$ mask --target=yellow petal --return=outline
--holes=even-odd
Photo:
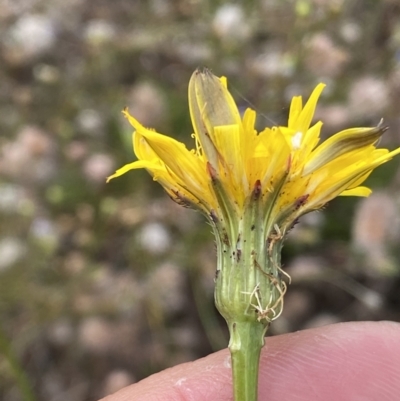
[[[222,84],[226,89],[227,87],[227,78],[224,76],[222,76],[219,78]]]
[[[376,164],[374,168],[379,165],[384,163],[390,160],[395,156],[399,154],[400,154],[400,148],[399,148],[390,152],[389,153],[387,149],[378,149],[374,152],[383,151],[385,151],[381,153],[382,154],[378,156],[374,162]]]
[[[148,144],[161,161],[162,161],[173,174],[186,184],[187,188],[196,193],[201,193],[207,185],[208,179],[205,166],[201,159],[196,156],[196,154],[186,149],[185,145],[167,136],[156,133],[157,132],[148,131],[142,134]]]
[[[142,134],[148,132],[154,132],[151,130],[146,128],[139,123],[134,117],[130,115],[128,110],[126,107],[122,112],[126,119],[127,118],[129,122],[136,130],[133,134],[132,139],[133,137],[133,149],[135,154],[139,160],[157,160],[158,156],[155,153],[150,147],[144,138]]]
[[[260,141],[256,150],[255,153],[259,158],[259,163],[262,163],[262,168],[260,177],[262,188],[270,188],[272,183],[278,178],[282,176],[288,168],[288,161],[290,158],[290,148],[287,143],[284,136],[281,132],[280,128],[268,129],[259,134]]]
[[[293,129],[301,112],[302,108],[302,97],[300,96],[296,96],[292,98],[292,99],[289,112],[289,116],[288,127],[289,127]]]
[[[376,142],[382,135],[386,129],[380,125],[373,128],[354,128],[345,130],[338,133],[329,138],[312,153],[309,160],[306,164],[304,170],[304,174],[309,174],[324,165],[346,153],[366,147]]]
[[[120,168],[113,174],[106,179],[107,184],[110,180],[120,176],[131,170],[136,169],[144,168],[147,169],[152,172],[157,170],[161,168],[159,165],[146,161],[137,161],[127,164]]]
[[[362,186],[360,186],[355,188],[347,190],[346,190],[339,195],[341,196],[349,196],[368,197],[372,192],[372,190],[370,188]]]
[[[309,99],[303,108],[299,112],[299,108],[301,108],[301,97],[297,97],[293,99],[289,117],[289,128],[293,129],[300,132],[304,134],[310,126],[315,110],[317,102],[321,93],[325,86],[325,84],[319,83],[313,91]]]
[[[224,161],[226,164],[228,169],[232,171],[233,174],[239,175],[244,173],[243,167],[242,154],[241,140],[239,132],[240,128],[236,125],[227,125],[225,126],[217,126],[214,128],[216,144]]]
[[[255,142],[257,137],[257,133],[255,129],[256,115],[255,111],[247,107],[243,116],[242,123],[244,140],[241,141],[241,145],[243,149],[243,157],[245,161],[252,157],[253,150],[255,146]]]
[[[217,147],[214,129],[218,126],[235,125],[241,126],[241,119],[236,105],[231,95],[220,79],[212,74],[208,69],[202,71],[196,70],[189,81],[189,105],[192,123],[196,134],[201,144],[203,150],[208,160],[216,170],[221,150]]]
[[[320,137],[320,133],[322,125],[322,122],[318,121],[320,122],[318,122],[308,129],[304,136],[302,143],[302,149],[301,154],[303,158],[303,162],[308,158],[311,152],[317,145],[319,141]]]

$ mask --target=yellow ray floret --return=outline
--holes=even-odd
[[[208,215],[220,207],[220,195],[215,189],[216,181],[221,192],[229,199],[236,212],[240,214],[256,183],[260,183],[263,201],[268,204],[273,198],[273,220],[278,222],[283,219],[290,221],[311,210],[318,209],[336,196],[369,196],[371,190],[361,185],[373,170],[399,153],[400,148],[390,152],[385,149],[377,149],[376,145],[386,128],[381,123],[376,127],[347,129],[332,136],[319,145],[322,121],[311,125],[318,99],[325,85],[319,83],[304,106],[300,96],[294,97],[291,103],[287,126],[266,128],[258,133],[255,129],[256,112],[248,108],[242,117],[227,87],[225,78],[218,78],[207,70],[194,72],[189,83],[189,108],[194,130],[195,150],[188,150],[183,143],[144,127],[125,110],[124,114],[135,130],[133,135],[134,151],[138,160],[119,169],[108,180],[119,176],[132,169],[145,168],[166,190],[170,196],[178,202],[200,209]]]

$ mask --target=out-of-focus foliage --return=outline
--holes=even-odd
[[[145,172],[133,172],[106,185],[105,178],[117,167],[132,160],[131,129],[119,113],[125,105],[140,122],[192,144],[187,99],[187,82],[195,67],[208,66],[215,74],[228,76],[230,89],[243,109],[250,105],[260,113],[259,126],[286,121],[290,97],[298,93],[307,96],[318,81],[328,85],[317,113],[324,122],[323,133],[327,136],[344,127],[376,124],[382,116],[391,128],[384,136],[384,147],[399,147],[400,57],[400,7],[396,1],[268,0],[243,2],[164,0],[137,1],[76,0],[2,0],[0,10],[0,396],[3,401],[35,400],[92,401],[165,367],[197,358],[226,345],[227,333],[213,306],[214,245],[210,230],[199,214],[173,204]],[[399,163],[394,161],[382,167],[368,182],[376,192],[367,200],[338,199],[325,210],[308,215],[292,232],[285,248],[285,265],[293,280],[287,294],[283,316],[271,326],[271,335],[344,320],[389,319],[400,321],[399,238]]]

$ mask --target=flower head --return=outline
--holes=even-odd
[[[352,128],[339,132],[320,144],[321,121],[311,124],[318,99],[325,85],[319,83],[304,106],[300,95],[292,99],[287,126],[267,127],[258,133],[255,128],[256,113],[250,107],[241,115],[227,87],[226,79],[216,77],[208,70],[196,70],[189,81],[189,107],[194,130],[194,150],[188,150],[183,143],[143,126],[125,110],[124,114],[134,128],[133,147],[138,160],[124,166],[107,180],[117,177],[133,169],[144,168],[162,185],[172,199],[181,204],[198,209],[206,215],[214,229],[217,243],[218,261],[215,298],[218,309],[228,322],[235,322],[239,319],[261,321],[266,325],[282,312],[286,283],[281,279],[280,254],[285,235],[301,215],[320,208],[337,196],[368,196],[372,190],[361,185],[373,170],[400,152],[400,148],[390,152],[386,149],[377,149],[377,143],[386,129],[381,123],[371,128]]]
[[[368,196],[372,190],[361,185],[373,170],[399,153],[400,148],[391,152],[376,147],[379,139],[386,129],[382,124],[372,128],[352,128],[339,132],[320,144],[321,121],[311,125],[318,99],[325,85],[318,84],[303,107],[302,96],[295,96],[291,103],[287,126],[268,127],[258,133],[255,128],[256,113],[250,108],[241,116],[235,103],[227,88],[226,79],[216,77],[208,70],[196,70],[189,81],[189,107],[194,130],[195,149],[189,150],[181,143],[170,137],[158,133],[143,126],[125,110],[124,114],[135,129],[133,136],[134,150],[138,160],[123,167],[107,180],[117,177],[132,169],[145,168],[165,189],[176,202],[199,209],[207,215],[218,215],[221,211],[221,202],[226,202],[240,215],[257,182],[266,207],[269,211],[270,225],[288,226],[301,215],[321,207],[329,201],[340,195],[357,196]],[[219,189],[214,188],[217,180]]]
[[[386,149],[378,149],[377,144],[385,129],[381,123],[371,128],[352,128],[339,132],[320,144],[321,122],[312,123],[315,108],[324,85],[319,83],[304,106],[300,96],[294,97],[291,103],[287,126],[268,127],[257,133],[255,127],[256,113],[248,108],[242,117],[223,79],[217,77],[207,70],[196,70],[189,81],[189,107],[194,130],[194,149],[190,150],[174,139],[144,127],[125,110],[124,114],[135,129],[133,136],[134,150],[138,160],[123,167],[108,179],[117,177],[132,169],[145,168],[176,202],[201,210],[208,218],[214,230],[217,247],[217,269],[215,279],[215,301],[218,309],[227,322],[231,336],[229,346],[232,357],[234,396],[236,400],[256,400],[258,361],[266,330],[270,322],[278,317],[282,311],[286,286],[280,265],[281,250],[285,234],[299,216],[319,208],[338,195],[368,196],[371,190],[361,185],[374,169],[400,152],[400,148],[390,152]]]

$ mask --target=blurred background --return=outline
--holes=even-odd
[[[400,4],[394,0],[266,0],[242,2],[186,0],[0,0],[0,399],[6,401],[93,401],[169,366],[198,358],[227,346],[228,337],[225,325],[213,306],[213,280],[216,264],[212,231],[199,213],[176,206],[145,171],[132,172],[106,185],[105,178],[122,165],[133,160],[130,128],[120,112],[125,107],[140,121],[193,147],[187,101],[187,83],[195,67],[205,66],[229,78],[230,89],[241,108],[252,107],[258,112],[257,126],[285,124],[292,95],[308,96],[319,81],[327,84],[315,117],[324,121],[324,138],[346,127],[376,125],[382,116],[390,127],[380,144],[390,149],[400,146]],[[400,321],[399,237],[400,231],[400,160],[396,159],[378,169],[367,182],[375,191],[369,199],[338,198],[322,211],[305,216],[289,237],[284,249],[284,267],[292,277],[282,317],[273,323],[268,334],[273,335],[342,321],[386,319]]]

